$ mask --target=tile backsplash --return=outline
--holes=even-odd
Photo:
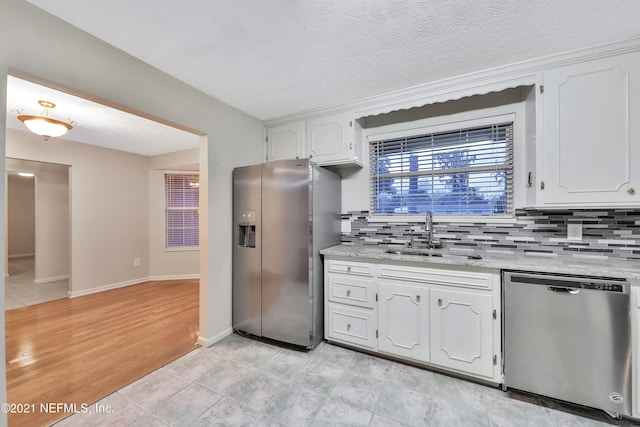
[[[635,260],[640,260],[640,210],[626,209],[611,209],[609,210],[569,210],[557,211],[517,210],[515,216],[515,222],[502,223],[449,222],[438,220],[434,221],[434,239],[441,241],[444,248],[507,254],[566,255],[583,258],[609,258]],[[369,222],[369,211],[353,211],[342,215],[342,219],[351,221],[351,233],[342,233],[342,242],[347,243],[371,245],[406,245],[412,242],[414,247],[426,247],[426,234],[424,230],[424,222]],[[570,222],[582,224],[582,241],[567,240],[567,226]]]

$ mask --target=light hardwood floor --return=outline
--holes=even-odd
[[[40,405],[63,403],[80,405],[94,402],[189,352],[195,348],[198,334],[198,279],[150,282],[71,299],[63,299],[6,311],[7,394],[9,403],[33,405],[34,411],[29,414],[8,414],[9,426],[39,426],[48,425],[70,414],[64,406],[57,406],[47,414]]]

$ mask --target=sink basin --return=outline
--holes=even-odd
[[[476,259],[479,260],[483,258],[480,255],[452,254],[451,253],[435,252],[433,250],[423,249],[425,250],[415,249],[388,249],[384,252],[388,254],[406,255],[425,256],[423,257],[456,258]]]

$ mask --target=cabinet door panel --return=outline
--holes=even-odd
[[[316,118],[308,120],[306,124],[307,128],[307,151],[311,160],[320,165],[329,165],[352,164],[362,166],[362,153],[361,128],[359,124],[354,120],[350,114],[341,114],[337,115]]]
[[[640,126],[637,120],[633,120],[632,112],[640,108],[640,52],[574,64],[546,71],[543,75],[544,91],[540,96],[542,105],[541,137],[536,162],[540,166],[539,173],[538,196],[542,205],[570,206],[631,205],[640,203],[639,193],[640,177]]]
[[[405,285],[400,282],[385,281],[381,280],[378,287],[379,296],[378,315],[378,327],[379,331],[378,346],[380,351],[425,362],[428,361],[429,355],[428,299],[429,289]]]
[[[274,160],[290,159],[305,158],[304,148],[305,142],[305,126],[304,122],[298,122],[285,125],[273,127],[267,129],[267,160],[271,161]]]
[[[493,342],[492,313],[493,309],[492,296],[472,293],[432,289],[430,303],[431,362],[446,367],[492,378],[494,369],[493,360]]]

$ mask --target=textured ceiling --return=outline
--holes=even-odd
[[[215,97],[261,119],[268,119],[363,98],[432,81],[551,54],[640,36],[640,1],[636,0],[510,0],[264,0],[260,1],[240,0],[134,0],[89,1],[85,0],[27,0],[33,4]]]

